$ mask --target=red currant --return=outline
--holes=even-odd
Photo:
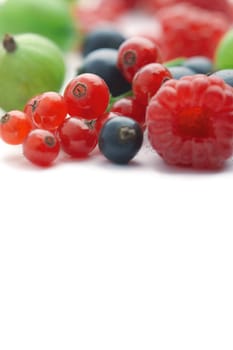
[[[142,67],[147,64],[154,62],[161,62],[161,57],[160,50],[156,44],[150,40],[144,37],[136,36],[131,38],[130,38],[123,42],[119,48],[118,53],[118,57],[117,64],[126,79],[130,82],[132,82],[134,76],[137,71]]]
[[[135,75],[132,84],[132,88],[135,96],[138,101],[145,105],[147,105],[150,99],[158,90],[165,81],[172,78],[172,76],[168,69],[164,66],[158,63],[153,63],[146,65],[139,70]]]
[[[125,97],[127,98],[122,98],[117,101],[112,105],[111,112],[120,114],[120,115],[129,117],[133,119],[138,122],[141,126],[143,129],[145,126],[145,122],[146,106],[142,105],[138,100],[133,97]]]
[[[27,113],[27,115],[31,120],[32,121],[33,112],[32,114],[33,106],[33,105],[36,100],[37,96],[32,97],[29,101],[28,100],[24,107],[24,110],[23,110],[26,115]]]
[[[82,158],[87,157],[96,146],[98,141],[97,138],[97,134],[95,130],[89,121],[85,121],[76,117],[69,117],[63,123],[58,130],[58,133],[62,148],[68,154],[73,157]]]
[[[104,114],[99,118],[95,121],[94,127],[97,134],[98,136],[102,128],[106,121],[112,118],[113,117],[119,116],[119,114],[114,112],[110,112],[112,111],[108,112],[107,112]]]
[[[29,117],[23,112],[18,110],[14,110],[7,113],[3,116],[1,117],[0,122],[0,131],[1,137],[6,143],[14,145],[21,144],[24,140],[32,128],[32,124]]]
[[[33,163],[37,165],[43,166],[47,166],[51,164],[57,157],[60,149],[60,145],[57,139],[53,133],[47,130],[41,129],[33,129],[28,135],[23,144],[23,153],[26,158]]]
[[[55,92],[45,92],[29,100],[24,109],[25,113],[27,113],[32,119],[32,121],[36,127],[53,131],[62,123],[65,118],[67,114],[67,108],[66,103],[63,97],[59,94]]]
[[[99,117],[104,114],[108,106],[110,98],[110,94],[108,86],[102,78],[94,74],[88,73],[84,73],[71,80],[65,88],[64,97],[68,107],[68,113],[72,116],[74,116],[90,120],[91,119],[95,119]]]

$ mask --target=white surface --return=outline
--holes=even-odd
[[[97,154],[87,161],[73,161],[62,155],[56,165],[48,169],[40,169],[29,164],[21,154],[20,148],[6,145],[0,142],[0,174],[1,178],[0,203],[0,350],[7,350],[148,350],[223,350],[232,350],[233,346],[233,287],[232,278],[233,256],[233,225],[232,221],[233,171],[232,160],[222,172],[201,172],[168,167],[146,146],[128,167],[114,166]]]

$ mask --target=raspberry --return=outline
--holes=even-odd
[[[74,12],[79,24],[79,28],[86,33],[100,25],[108,22],[110,23],[116,20],[120,16],[128,10],[135,5],[136,0],[101,0],[97,1],[90,1],[91,6],[86,6],[86,4],[83,5],[79,4],[74,7]],[[93,5],[94,2],[94,7]]]
[[[189,57],[202,55],[212,59],[214,55],[217,45],[222,37],[229,28],[229,24],[224,15],[217,13],[212,13],[203,9],[198,8],[189,4],[180,4],[160,10],[158,13],[158,18],[161,24],[163,32],[163,44],[162,51],[164,60],[169,60],[181,56]]]
[[[186,2],[198,7],[205,9],[209,11],[217,11],[223,13],[227,16],[229,16],[230,6],[229,1],[225,0],[147,0],[145,3],[145,0],[139,0],[142,2],[142,6],[146,8],[146,9],[150,11],[154,11],[164,7],[175,5],[175,4],[180,3]]]
[[[148,128],[148,137],[152,146],[167,163],[175,165],[185,165],[200,168],[217,168],[222,166],[225,160],[232,156],[233,150],[233,91],[231,87],[224,82],[221,78],[214,76],[207,76],[199,74],[197,75],[184,77],[179,80],[171,79],[165,83],[151,100],[147,110],[146,120]]]

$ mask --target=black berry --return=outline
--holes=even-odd
[[[215,72],[215,73],[212,74],[215,75],[221,78],[229,85],[233,87],[233,69],[223,69],[225,70],[220,70]]]
[[[170,67],[168,68],[173,78],[173,79],[177,79],[177,80],[185,76],[194,75],[195,73],[194,71],[187,67],[181,66],[173,66],[175,67]]]
[[[115,163],[122,164],[127,164],[137,153],[142,146],[143,138],[143,132],[140,126],[137,122],[130,118],[122,116],[118,116],[110,119],[104,124],[101,130],[99,137],[99,148],[101,152],[106,158]]]
[[[83,56],[87,55],[91,52],[98,49],[103,48],[107,48],[118,49],[120,45],[124,42],[126,38],[118,31],[115,29],[108,26],[109,27],[105,27],[99,28],[88,33],[85,38],[83,42],[82,48],[82,52]]]
[[[213,72],[213,65],[212,61],[208,58],[204,56],[193,56],[195,57],[188,58],[182,65],[190,69],[196,73],[203,74],[208,74],[212,72]]]
[[[115,97],[125,93],[131,90],[131,85],[127,82],[118,68],[116,64],[117,62],[118,51],[114,49],[99,49],[92,52],[84,58],[82,65],[78,70],[78,74],[85,73],[92,73],[100,76],[105,81],[108,86],[112,96]]]

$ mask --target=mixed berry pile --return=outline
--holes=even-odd
[[[71,157],[78,159],[87,157],[97,148],[110,161],[120,164],[126,164],[134,158],[142,146],[145,133],[151,145],[161,158],[173,165],[192,166],[198,168],[218,168],[223,166],[226,160],[233,156],[233,69],[217,70],[214,65],[214,56],[220,40],[230,27],[231,8],[227,1],[215,1],[209,2],[198,0],[177,4],[174,0],[162,1],[117,1],[118,7],[145,6],[152,12],[152,8],[158,10],[157,17],[162,29],[162,36],[144,35],[126,38],[120,31],[106,25],[86,33],[81,50],[82,62],[77,71],[77,75],[66,86],[63,94],[50,91],[33,97],[27,102],[23,111],[9,111],[0,119],[0,134],[3,141],[13,145],[22,144],[23,155],[32,163],[42,166],[48,166],[56,160],[61,149]]]

